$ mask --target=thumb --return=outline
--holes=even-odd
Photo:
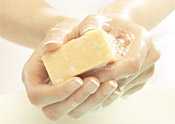
[[[41,45],[42,49],[41,47],[41,51],[42,55],[44,53],[52,52],[56,50],[63,44],[64,44],[64,38],[67,32],[63,29],[62,29],[58,26],[57,25],[49,31],[46,36],[43,42],[45,42]]]
[[[41,53],[41,54],[55,51],[56,50],[62,46],[65,42],[65,40],[64,40],[67,33],[71,31],[75,26],[78,22],[78,20],[72,18],[68,18],[66,19],[61,22],[60,22],[48,31],[48,32],[41,46],[42,46]]]

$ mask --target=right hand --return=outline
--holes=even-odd
[[[37,50],[36,49],[30,58],[26,63],[23,70],[23,79],[30,102],[43,110],[47,117],[54,120],[57,119],[71,111],[85,100],[98,89],[99,85],[99,81],[95,78],[93,77],[89,77],[82,79],[78,77],[74,77],[69,80],[68,80],[61,84],[63,85],[59,85],[59,82],[54,82],[53,84],[50,80],[46,70],[42,61],[41,60],[42,55],[46,52],[51,52],[57,49],[59,49],[64,42],[57,42],[60,41],[64,41],[64,37],[67,32],[67,25],[70,25],[70,22],[67,22],[68,24],[65,23],[60,25],[55,26],[48,34],[46,38],[45,37],[45,42],[39,46]],[[57,109],[52,107],[53,105],[54,107],[56,103],[57,107],[58,105]]]

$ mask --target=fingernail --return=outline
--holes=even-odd
[[[117,89],[118,87],[118,85],[116,81],[114,80],[112,80],[108,82],[110,86],[111,89]]]
[[[72,86],[76,88],[82,86],[83,84],[83,80],[82,82],[81,78],[75,77],[71,79],[67,82],[71,82]]]
[[[87,88],[88,86],[88,91],[92,94],[96,92],[96,91],[100,85],[99,81],[97,79],[93,78],[88,78],[90,79],[86,79],[84,80],[88,82],[87,86],[88,84]]]
[[[103,92],[106,97],[111,96],[109,95],[113,95],[111,94],[116,90],[118,86],[116,82],[112,80],[105,82],[104,83],[105,86],[103,88]]]
[[[106,90],[108,91],[105,91],[109,93],[107,94],[112,94],[118,87],[118,85],[116,81],[114,80],[110,80],[112,81],[108,81],[108,88]]]
[[[48,41],[44,43],[44,46],[45,52],[51,52],[56,50],[56,48],[57,50],[59,46],[60,46],[57,41],[53,40],[49,41]]]

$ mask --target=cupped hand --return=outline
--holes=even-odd
[[[89,16],[87,17],[67,35],[65,41],[68,41],[79,37],[88,31],[98,28],[105,30],[108,34],[113,36],[116,41],[116,49],[117,53],[118,61],[110,63],[106,66],[94,69],[84,73],[85,74],[78,75],[83,78],[90,76],[96,77],[99,81],[101,85],[97,91],[83,103],[69,113],[70,116],[77,118],[94,109],[101,105],[105,107],[113,102],[117,98],[121,96],[125,96],[130,95],[141,89],[145,84],[149,78],[153,75],[155,62],[159,59],[159,53],[156,49],[152,40],[145,28],[139,25],[138,25],[131,21],[123,18],[118,15],[97,16],[93,16]],[[118,84],[116,90],[111,91],[111,95],[105,96],[103,92],[99,93],[100,89],[102,90],[106,82],[111,82],[109,81],[114,81]],[[98,100],[101,98],[100,96],[104,97],[102,100]]]
[[[29,98],[31,102],[35,105],[39,106],[47,116],[51,119],[58,119],[64,115],[67,114],[72,117],[77,118],[94,109],[101,105],[105,106],[110,104],[118,97],[124,95],[130,94],[135,91],[139,89],[143,86],[146,81],[152,74],[155,61],[158,59],[159,55],[153,44],[147,40],[145,34],[147,34],[144,28],[124,19],[117,16],[103,17],[105,16],[89,16],[78,25],[74,27],[71,32],[67,34],[67,29],[65,32],[66,23],[62,25],[63,26],[58,25],[49,32],[45,40],[48,41],[43,44],[36,50],[28,61],[24,66],[23,77]],[[65,43],[71,40],[79,37],[88,31],[97,28],[101,28],[113,36],[122,43],[124,42],[126,46],[131,41],[136,44],[131,47],[135,48],[131,50],[126,55],[122,53],[123,51],[120,52],[117,57],[121,58],[120,61],[114,62],[107,65],[103,67],[97,68],[73,78],[65,82],[60,86],[54,84],[60,83],[58,82],[54,83],[50,82],[49,77],[45,68],[41,60],[42,55],[46,52],[52,52],[58,49]],[[128,51],[123,49],[125,53]]]
[[[26,63],[23,70],[23,79],[29,99],[31,103],[41,108],[47,117],[53,120],[58,119],[64,115],[71,111],[83,102],[92,94],[97,90],[99,86],[99,82],[96,78],[92,77],[87,77],[83,79],[79,77],[74,77],[66,81],[60,85],[58,84],[61,82],[55,82],[53,84],[50,80],[46,70],[41,59],[42,56],[47,52],[52,52],[55,50],[60,48],[63,43],[64,45],[64,38],[68,28],[71,22],[67,22],[67,25],[66,23],[60,24],[51,29],[46,37],[44,42],[40,45],[38,49],[34,51],[34,52],[30,58]],[[106,87],[112,87],[111,89],[115,86],[110,82],[108,82]]]

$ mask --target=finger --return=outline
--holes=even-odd
[[[58,47],[60,47],[63,43],[64,45],[64,37],[66,34],[66,32],[58,26],[57,25],[49,31],[46,36],[44,40],[44,44],[43,45],[44,49],[44,53],[51,52],[52,52],[58,49]]]
[[[102,106],[105,107],[109,106],[110,105],[117,100],[120,100],[121,95],[123,95],[123,97],[125,97],[129,95],[130,93],[130,95],[135,93],[136,92],[140,90],[144,87],[145,83],[146,82],[139,82],[141,83],[137,85],[130,89],[131,90],[126,91],[126,93],[122,94],[122,92],[118,90],[117,90],[110,96],[104,101]]]
[[[44,39],[44,44],[42,43],[44,48],[44,52],[42,53],[47,53],[52,52],[56,50],[64,44],[67,43],[64,40],[64,39],[66,35],[69,31],[70,30],[72,30],[75,25],[76,23],[77,25],[77,21],[72,19],[68,19],[66,20],[65,20],[55,26],[49,30],[45,38]]]
[[[47,34],[42,44],[40,49],[39,49],[41,54],[45,54],[48,53],[53,52],[60,48],[65,42],[64,43],[64,38],[67,32],[63,29],[60,28],[62,27],[56,26],[50,30]]]
[[[118,80],[129,76],[134,74],[139,71],[140,66],[137,60],[128,60],[124,61],[121,61],[114,63],[108,65],[102,68],[96,69],[93,70],[85,73],[80,76],[84,77],[89,76],[93,76],[97,77],[100,81],[100,82],[104,82],[112,79],[116,79]]]
[[[142,81],[144,82],[138,82],[141,84],[138,84],[126,91],[123,95],[123,97],[126,97],[135,93],[139,91],[144,87],[146,82]]]
[[[80,23],[81,28],[80,29],[80,33],[81,35],[91,30],[98,28],[103,29],[108,32],[109,30],[110,32],[110,28],[111,29],[109,24],[108,24],[111,20],[112,22],[112,19],[108,17],[104,16],[97,15],[99,16],[89,16],[83,21],[82,26]]]
[[[151,69],[149,68],[154,68],[154,64],[156,60],[157,61],[158,60],[160,55],[158,51],[155,50],[157,49],[154,49],[150,48],[153,49],[149,51],[148,55],[145,60],[145,61],[142,66],[141,68],[138,72],[138,73],[135,74],[130,76],[127,78],[119,79],[118,83],[120,88],[123,89],[123,87],[124,87],[130,83],[130,82],[136,78],[141,74],[145,72],[147,72],[147,70]],[[116,80],[118,80],[117,77]]]
[[[144,87],[146,80],[152,76],[153,72],[153,68],[152,68],[148,70],[142,74],[140,74],[140,76],[136,79],[129,83],[129,84],[133,84],[132,85],[128,85],[126,88],[121,91],[120,85],[119,87],[116,91],[103,102],[103,107],[105,107],[111,104],[122,96],[125,97],[129,95],[133,94],[138,91],[142,89]]]
[[[42,85],[37,85],[27,86],[28,94],[29,97],[32,104],[36,105],[41,107],[46,105],[55,103],[61,101],[65,100],[67,98],[71,95],[83,85],[83,81],[79,78],[77,77],[73,77],[73,78],[67,81],[66,81],[60,85],[46,85],[40,84]]]
[[[49,117],[51,119],[58,119],[64,115],[71,111],[76,107],[85,101],[88,97],[89,96],[95,92],[98,88],[100,83],[99,82],[98,80],[92,77],[88,78],[87,77],[84,81],[84,83],[83,87],[82,87],[75,93],[70,97],[64,101],[62,102],[57,103],[44,107],[43,110],[47,117]]]
[[[74,28],[73,29],[70,33],[67,34],[64,40],[67,41],[71,41],[69,40],[75,39],[79,37],[85,33],[91,30],[93,30],[99,28],[103,29],[108,32],[110,31],[110,26],[106,23],[112,20],[111,19],[107,17],[103,16],[96,16],[91,15],[91,16],[86,17],[79,25]]]
[[[119,89],[124,93],[123,95],[125,96],[130,94],[131,92],[131,94],[137,91],[143,87],[144,86],[143,82],[144,83],[153,75],[154,71],[154,66],[150,68],[141,74],[135,79],[133,80],[129,83],[127,83],[129,84]]]
[[[58,43],[58,42],[54,40],[55,41],[50,41],[46,42],[41,46],[37,49],[35,51],[30,58],[26,64],[25,64],[23,72],[23,80],[25,83],[40,84],[48,84],[48,74],[44,65],[41,59],[44,54],[52,51],[57,49],[62,45]],[[32,68],[31,66],[32,64]]]
[[[113,92],[113,94],[106,99],[103,103],[102,106],[105,107],[111,104],[115,101],[121,96],[121,93],[118,88],[117,90]]]
[[[29,68],[24,70],[30,70],[26,73],[30,73],[28,77],[28,80],[33,80],[34,77],[34,81],[30,81],[33,82],[43,83],[43,79],[45,80],[49,79],[48,78],[47,72],[41,59],[42,56],[47,53],[53,52],[61,47],[65,42],[64,43],[64,38],[68,31],[68,30],[72,29],[74,24],[72,24],[77,22],[71,21],[63,21],[50,30],[47,34],[47,35],[44,40],[41,44],[39,48],[35,50],[34,54],[33,54],[28,63],[29,63],[28,65],[32,64],[34,68],[28,67]],[[26,74],[23,73],[24,77],[23,79],[25,79],[26,75],[25,77]],[[26,65],[25,67],[27,67]],[[44,75],[44,79],[43,77]]]
[[[132,81],[140,77],[140,75],[143,75],[141,74],[146,75],[144,74],[148,75],[146,74],[150,72],[151,69],[151,73],[149,74],[153,73],[154,69],[154,65],[148,68],[143,71],[143,70],[136,74],[127,78],[126,78],[119,80],[118,79],[118,83],[120,91],[123,91],[121,90],[126,89],[124,88],[132,84],[129,83],[134,82]]]
[[[111,80],[111,81],[106,82],[102,84],[101,85],[96,93],[91,96],[84,102],[68,114],[70,115],[70,116],[74,118],[78,118],[88,112],[94,108],[95,108],[103,102],[106,98],[107,97],[111,95],[116,89],[118,85],[117,84],[116,82]]]

